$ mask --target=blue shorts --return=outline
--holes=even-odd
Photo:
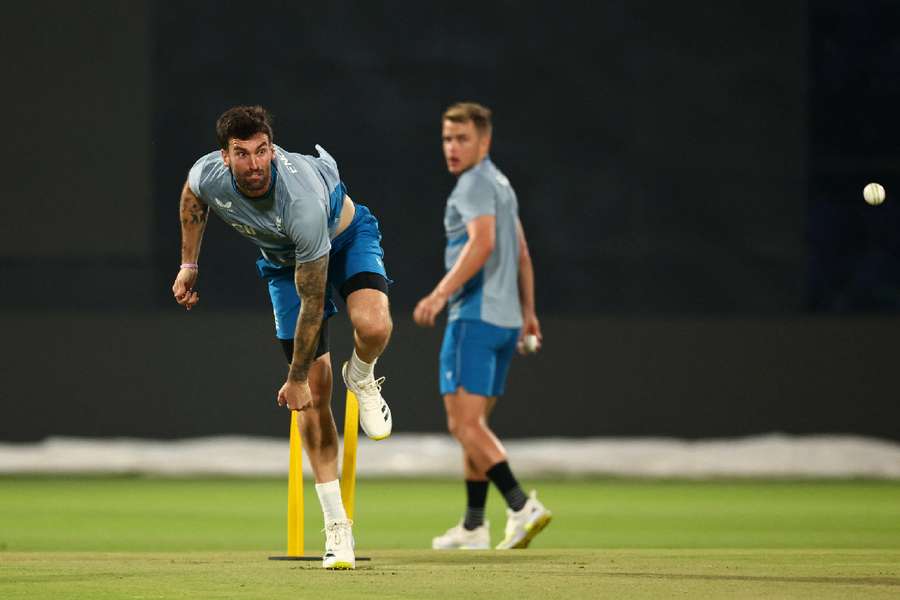
[[[442,395],[455,393],[460,386],[470,393],[489,397],[503,395],[509,366],[517,344],[519,329],[498,327],[481,321],[460,319],[448,322],[445,332],[440,354],[440,391]]]
[[[332,288],[339,290],[343,283],[358,273],[369,272],[383,276],[389,283],[383,261],[384,254],[380,244],[381,236],[378,221],[367,207],[357,204],[354,217],[350,225],[339,235],[331,241],[325,303],[325,320],[338,312],[332,297]],[[295,336],[296,325],[301,303],[295,284],[295,269],[293,265],[284,266],[261,257],[255,262],[260,277],[267,281],[274,314],[277,339],[293,340]]]

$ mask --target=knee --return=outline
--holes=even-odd
[[[463,442],[468,439],[471,438],[479,426],[479,423],[477,419],[462,419],[448,415],[448,430],[458,441]]]
[[[379,311],[378,313],[368,315],[354,320],[354,329],[361,340],[367,344],[376,345],[384,345],[391,335],[393,326],[389,313]]]
[[[458,423],[459,423],[457,419],[450,415],[448,415],[447,420],[447,427],[448,431],[452,436],[456,438],[459,430]]]

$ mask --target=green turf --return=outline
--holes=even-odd
[[[0,477],[0,598],[359,598],[362,592],[385,598],[505,598],[778,597],[900,597],[900,483],[855,481],[736,481],[688,482],[627,480],[529,481],[555,514],[554,521],[527,551],[458,553],[428,551],[431,537],[452,525],[461,513],[464,486],[458,481],[361,480],[358,487],[355,531],[359,554],[374,557],[353,573],[322,573],[317,564],[266,561],[267,555],[283,553],[285,542],[286,481],[262,479],[44,478]],[[306,552],[316,554],[322,549],[321,518],[312,485],[307,481]],[[488,509],[495,543],[500,539],[505,518],[499,496],[492,489]]]

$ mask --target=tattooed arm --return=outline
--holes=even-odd
[[[180,214],[182,237],[181,257],[182,263],[196,264],[198,262],[202,237],[206,226],[209,209],[193,192],[186,182],[182,191],[180,205]],[[184,268],[179,271],[172,288],[173,294],[177,303],[189,310],[199,301],[199,295],[194,289],[199,271],[195,268]]]
[[[306,263],[297,264],[295,272],[295,282],[301,301],[301,305],[295,333],[294,351],[288,379],[295,381],[305,381],[317,346],[324,310],[324,301],[329,256],[326,254],[320,258]]]
[[[286,405],[293,410],[303,410],[311,406],[311,397],[307,379],[310,368],[314,360],[324,313],[325,292],[329,257],[326,255],[309,262],[297,264],[295,271],[295,282],[301,301],[301,306],[296,326],[293,357],[286,382],[278,393],[278,405]]]

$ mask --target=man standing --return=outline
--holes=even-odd
[[[327,319],[338,310],[331,299],[329,286],[333,286],[345,301],[354,330],[354,353],[341,369],[346,386],[358,396],[361,426],[370,439],[386,439],[392,431],[392,415],[380,392],[383,379],[374,378],[374,364],[387,345],[392,328],[387,295],[388,286],[377,220],[365,206],[352,203],[340,178],[336,162],[323,148],[317,146],[319,157],[290,153],[274,145],[270,114],[260,106],[236,106],[222,114],[215,125],[220,149],[201,157],[191,169],[181,195],[182,263],[172,289],[176,301],[190,311],[200,299],[196,288],[201,241],[210,208],[238,232],[260,248],[261,255],[256,264],[260,276],[267,282],[275,317],[276,333],[290,365],[286,380],[276,395],[277,404],[299,412],[303,441],[317,482],[316,489],[324,512],[326,539],[323,567],[331,569],[354,569],[355,565],[352,530],[343,507],[337,473],[337,432],[331,409],[332,373],[327,334]]]
[[[420,326],[433,326],[437,315],[449,303],[448,320],[440,355],[440,384],[448,419],[448,429],[462,446],[468,503],[463,521],[432,541],[435,549],[467,548],[481,549],[490,547],[490,535],[484,512],[489,481],[494,483],[506,500],[508,518],[504,536],[497,549],[525,548],[549,522],[552,514],[537,500],[535,491],[527,498],[511,471],[504,448],[486,422],[499,396],[503,394],[509,364],[515,349],[527,334],[541,340],[540,325],[535,313],[533,269],[512,186],[488,157],[492,131],[490,110],[478,104],[466,102],[453,105],[442,116],[443,150],[449,172],[459,179],[446,204],[444,223],[447,240],[445,258],[446,274],[430,294],[418,302],[413,317]]]

